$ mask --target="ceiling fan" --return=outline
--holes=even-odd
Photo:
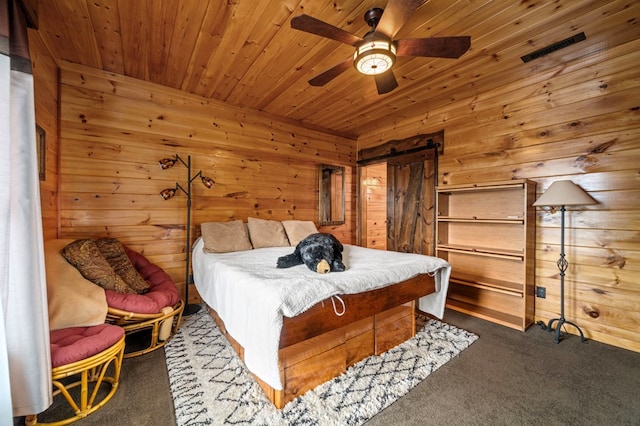
[[[378,94],[384,94],[392,91],[399,85],[391,69],[397,57],[405,56],[422,57],[458,58],[470,48],[470,36],[438,37],[392,40],[396,34],[421,4],[423,0],[389,0],[386,9],[376,8],[369,9],[364,16],[365,21],[372,28],[362,38],[320,20],[304,14],[292,18],[291,23],[292,28],[335,40],[356,47],[353,56],[338,64],[309,80],[311,86],[323,86],[352,66],[362,74],[374,76]]]

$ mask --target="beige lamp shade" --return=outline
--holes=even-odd
[[[595,200],[579,186],[570,180],[560,180],[552,183],[549,187],[533,204],[533,206],[562,206],[585,205],[591,205],[599,203]]]

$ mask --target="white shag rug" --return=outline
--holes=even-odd
[[[290,402],[281,410],[277,410],[267,398],[206,311],[202,311],[184,318],[180,330],[165,346],[166,358],[177,423],[181,426],[234,424],[245,425],[360,425],[404,395],[438,368],[456,356],[479,337],[474,334],[436,320],[429,320],[414,338],[378,356],[371,356],[349,368],[346,373],[321,385]]]

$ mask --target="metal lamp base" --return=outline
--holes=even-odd
[[[557,345],[560,341],[560,337],[561,329],[564,324],[568,324],[576,328],[580,335],[581,341],[583,344],[586,340],[582,331],[579,326],[567,320],[563,317],[550,319],[547,325],[542,321],[538,321],[538,325],[544,330],[551,332],[555,331],[555,338],[554,340]],[[554,330],[553,326],[554,322],[558,321]]]
[[[182,315],[185,316],[189,316],[196,313],[200,311],[201,307],[201,305],[195,304],[187,304],[184,309]]]

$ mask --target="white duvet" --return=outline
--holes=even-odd
[[[204,242],[200,238],[193,247],[193,269],[195,285],[205,302],[215,310],[224,322],[229,332],[244,349],[244,358],[247,368],[275,389],[282,389],[278,365],[278,348],[283,316],[292,317],[298,315],[317,303],[334,295],[360,293],[403,281],[419,274],[428,273],[436,277],[436,293],[423,297],[419,302],[420,309],[442,319],[449,281],[450,265],[443,259],[428,256],[370,249],[344,244],[343,258],[347,271],[322,275],[310,271],[304,264],[283,270],[276,268],[277,258],[293,252],[294,247],[275,247],[220,254],[207,253],[203,251]]]

